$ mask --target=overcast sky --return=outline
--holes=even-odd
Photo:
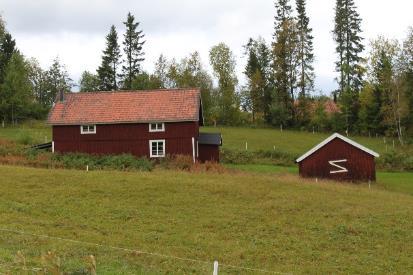
[[[205,65],[209,68],[208,53],[210,47],[222,41],[230,46],[237,58],[239,79],[244,82],[242,73],[245,62],[242,46],[246,43],[249,37],[263,36],[267,42],[271,41],[275,11],[273,0],[114,0],[0,0],[0,12],[7,23],[7,27],[16,40],[19,49],[28,57],[35,57],[45,69],[57,55],[66,66],[71,77],[77,81],[83,70],[95,71],[101,61],[101,53],[105,46],[105,36],[113,23],[122,37],[124,30],[123,23],[129,10],[140,21],[147,40],[145,45],[146,59],[144,65],[145,70],[152,71],[154,62],[161,53],[169,58],[174,57],[179,59],[194,51],[199,51]],[[402,39],[406,36],[408,26],[413,26],[413,18],[411,14],[413,7],[413,0],[355,0],[363,20],[363,35],[367,42],[381,34],[389,38]],[[316,63],[315,68],[317,77],[316,89],[328,93],[335,88],[334,79],[334,68],[335,54],[331,31],[333,27],[334,9],[335,0],[307,0],[311,25],[314,30]]]

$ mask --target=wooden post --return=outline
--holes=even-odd
[[[218,275],[218,261],[214,261],[214,266],[213,275]]]
[[[192,137],[192,144],[193,158],[193,163],[197,162],[196,161],[195,150],[195,139],[196,138]]]
[[[281,123],[280,127],[280,131],[283,132],[283,125]]]
[[[245,147],[246,151],[248,151],[248,142],[246,140]]]
[[[86,166],[86,170],[88,173],[89,169],[89,166],[87,164]]]
[[[393,148],[395,148],[395,142],[393,138]]]

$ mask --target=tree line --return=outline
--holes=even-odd
[[[145,71],[142,64],[145,59],[145,35],[135,17],[130,12],[123,23],[124,31],[123,37],[119,37],[117,29],[112,24],[106,37],[106,44],[102,54],[101,63],[95,72],[83,72],[79,84],[80,92],[200,87],[206,122],[213,125],[265,125],[317,131],[337,131],[375,136],[380,135],[397,136],[401,142],[413,135],[413,29],[409,28],[405,41],[397,41],[379,37],[369,44],[370,51],[366,54],[366,43],[362,36],[362,19],[353,0],[336,0],[334,24],[332,34],[336,47],[336,78],[338,89],[328,95],[317,95],[314,88],[315,77],[313,35],[307,8],[306,0],[296,0],[293,7],[291,0],[275,0],[274,30],[272,40],[267,42],[261,37],[251,38],[244,44],[244,52],[247,62],[244,71],[246,85],[239,85],[236,73],[236,57],[224,42],[214,46],[209,50],[209,63],[212,69],[212,75],[205,67],[197,51],[180,60],[170,59],[161,54],[156,61],[153,72]],[[49,69],[43,70],[34,59],[26,60],[17,49],[14,41],[1,21],[0,34],[0,111],[3,121],[12,122],[19,119],[45,117],[59,90],[68,91],[75,85],[57,58]]]

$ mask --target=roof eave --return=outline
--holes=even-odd
[[[335,133],[311,149],[295,161],[296,163],[300,163],[301,162],[313,154],[320,149],[333,140],[333,139],[338,138],[351,145],[373,156],[377,158],[381,156],[377,153],[367,148],[362,145],[343,136],[337,133]]]

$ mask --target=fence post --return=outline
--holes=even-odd
[[[247,141],[245,145],[246,151],[248,151],[248,143]]]
[[[218,275],[218,261],[214,261],[214,266],[213,275]]]

